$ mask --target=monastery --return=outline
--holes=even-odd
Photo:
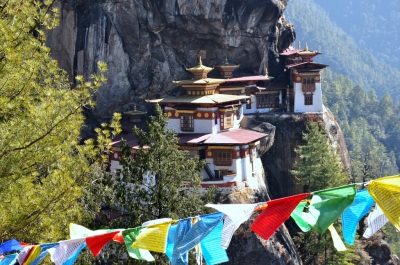
[[[305,49],[296,49],[291,47],[280,54],[284,62],[283,74],[276,78],[270,77],[266,68],[265,75],[233,77],[233,71],[240,67],[226,59],[213,68],[204,66],[200,57],[197,66],[186,69],[195,76],[189,80],[173,81],[186,90],[186,95],[168,98],[152,99],[147,102],[161,105],[169,119],[169,128],[174,129],[178,135],[180,148],[189,151],[191,157],[198,157],[206,160],[206,167],[200,171],[204,180],[201,184],[204,188],[213,185],[220,187],[231,187],[245,185],[257,189],[257,177],[264,175],[259,152],[260,141],[269,136],[267,134],[240,128],[240,124],[244,116],[253,116],[264,113],[323,113],[323,108],[320,71],[327,66],[313,62],[313,57],[321,53],[314,51],[309,51],[306,43]],[[126,138],[133,149],[137,148],[137,143],[132,135],[123,134],[112,143],[113,151],[110,158],[111,162],[110,168],[111,172],[118,172],[121,168],[118,160],[121,154],[118,148],[121,138]],[[140,121],[140,117],[144,112],[135,110],[124,114],[131,116],[131,122]],[[208,72],[219,70],[220,78],[208,78]]]

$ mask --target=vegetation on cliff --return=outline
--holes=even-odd
[[[4,240],[15,238],[29,243],[40,242],[52,242],[66,238],[69,223],[82,221],[98,210],[99,205],[89,210],[84,202],[83,197],[95,179],[99,178],[102,173],[97,160],[98,151],[92,140],[84,145],[80,144],[80,133],[84,122],[83,109],[93,105],[92,98],[94,92],[105,80],[102,75],[93,75],[89,82],[80,78],[77,86],[72,89],[65,72],[57,67],[57,62],[51,58],[48,47],[44,46],[45,31],[55,26],[58,20],[53,15],[56,10],[50,11],[51,1],[1,1],[0,6],[0,142],[0,223],[0,238]],[[105,64],[100,67],[105,71]]]

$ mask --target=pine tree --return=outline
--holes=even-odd
[[[82,204],[89,183],[99,176],[96,161],[97,151],[92,141],[87,145],[80,145],[80,133],[84,122],[83,109],[93,105],[92,98],[94,92],[106,79],[101,75],[93,75],[91,79],[85,81],[82,77],[78,77],[78,85],[72,88],[66,74],[51,57],[49,48],[45,46],[46,32],[57,24],[57,10],[51,8],[52,1],[19,1],[12,0],[0,2],[0,170],[0,239],[5,240],[13,238],[30,243],[58,241],[67,237],[69,222],[80,222],[87,216]],[[100,64],[102,70],[106,70],[105,64]]]
[[[297,178],[298,182],[304,186],[306,191],[314,191],[343,185],[347,183],[347,178],[335,149],[331,146],[328,138],[324,131],[317,122],[311,122],[307,127],[307,132],[303,134],[303,139],[306,143],[300,146],[295,150],[300,159],[295,162],[292,172]],[[312,231],[305,233],[299,233],[294,237],[294,241],[298,249],[301,254],[301,258],[304,264],[308,265],[331,264],[352,264],[350,261],[356,257],[351,249],[345,252],[339,252],[334,248],[330,234],[327,230],[322,234]]]
[[[136,227],[147,221],[162,218],[171,218],[175,220],[206,213],[211,211],[204,206],[206,202],[214,202],[212,197],[213,189],[203,195],[199,191],[201,179],[200,169],[204,167],[204,162],[197,158],[189,158],[189,152],[179,149],[177,136],[172,129],[167,129],[168,119],[163,113],[160,106],[156,104],[154,116],[149,116],[148,128],[146,132],[136,127],[133,128],[133,134],[138,138],[139,148],[132,153],[133,149],[124,140],[121,145],[122,153],[120,163],[123,167],[119,178],[114,187],[115,195],[114,199],[109,202],[114,211],[120,211],[122,217],[104,222],[100,226],[113,227]],[[153,253],[157,264],[168,264],[165,254]],[[142,264],[143,262],[132,259],[128,259],[128,264]],[[120,253],[125,251],[123,247],[116,252]]]
[[[313,191],[342,185],[347,182],[346,175],[338,156],[336,153],[336,149],[331,146],[328,138],[325,133],[316,122],[311,122],[307,127],[307,133],[303,133],[303,139],[307,144],[300,146],[295,150],[300,159],[294,163],[294,167],[295,169],[290,172],[297,177],[298,182],[308,189],[308,191]]]
[[[204,167],[204,163],[197,158],[188,158],[189,153],[179,149],[177,136],[171,129],[167,129],[168,122],[168,118],[163,114],[160,106],[156,104],[154,116],[150,116],[150,120],[148,123],[148,133],[134,126],[133,131],[134,135],[138,138],[139,148],[134,154],[132,159],[132,149],[125,141],[122,145],[123,155],[120,162],[123,167],[122,174],[122,181],[117,184],[121,186],[117,190],[119,199],[124,208],[129,207],[128,211],[132,216],[130,225],[139,225],[143,222],[150,220],[168,217],[176,219],[195,215],[200,212],[203,203],[199,191],[199,183],[203,180],[199,170]]]

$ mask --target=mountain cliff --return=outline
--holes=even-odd
[[[254,74],[263,72],[266,65],[270,70],[270,75],[274,75],[274,69],[279,69],[279,53],[295,40],[293,26],[287,23],[282,15],[288,0],[262,0],[199,0],[128,1],[102,0],[60,0],[59,7],[61,12],[60,25],[49,34],[47,43],[52,49],[53,56],[68,73],[72,82],[77,74],[87,76],[96,71],[96,61],[105,61],[108,65],[108,82],[96,94],[97,107],[93,112],[94,118],[110,116],[116,111],[121,112],[133,109],[135,104],[145,109],[144,100],[179,93],[173,80],[191,78],[190,74],[184,69],[197,64],[197,57],[201,56],[205,65],[213,65],[228,57],[240,65],[239,71]]]

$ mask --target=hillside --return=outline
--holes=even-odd
[[[329,65],[332,71],[347,76],[356,84],[360,84],[368,91],[373,88],[376,92],[379,99],[387,92],[391,95],[396,102],[400,102],[400,95],[399,91],[400,85],[400,71],[396,68],[389,65],[378,59],[379,54],[364,49],[358,43],[358,39],[351,37],[342,29],[338,27],[336,23],[330,20],[327,12],[313,1],[308,1],[292,0],[285,11],[286,19],[295,25],[296,36],[297,40],[301,42],[303,47],[306,41],[311,49],[320,51],[324,54],[317,59]],[[394,44],[390,47],[397,47]]]
[[[336,0],[338,1],[320,0],[317,2],[323,9],[327,11],[329,18],[348,34],[353,37],[360,48],[368,50],[381,60],[400,70],[400,29],[398,25],[400,18],[400,3],[397,1],[374,1],[370,0],[356,1]]]

